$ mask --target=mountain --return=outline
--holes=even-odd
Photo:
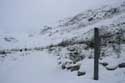
[[[19,82],[28,83],[28,82],[33,83],[37,82],[38,83],[44,82],[47,83],[57,83],[61,82],[72,83],[80,83],[84,82],[89,83],[95,83],[97,82],[92,80],[93,75],[94,45],[94,28],[99,28],[99,33],[101,40],[101,47],[99,60],[99,64],[100,78],[99,83],[124,83],[125,71],[124,72],[125,64],[125,28],[125,2],[122,2],[122,3],[106,5],[102,6],[103,7],[87,10],[76,15],[71,17],[60,20],[55,26],[49,26],[47,25],[42,27],[39,31],[18,35],[17,34],[11,35],[10,34],[6,35],[0,35],[0,41],[1,45],[0,49],[0,71],[1,73],[0,78],[0,82],[7,83],[15,83]],[[7,78],[8,80],[5,79]]]
[[[74,16],[69,18],[65,18],[64,20],[60,20],[55,26],[45,26],[38,32],[37,32],[22,34],[17,35],[17,34],[12,35],[12,37],[17,38],[15,39],[19,41],[16,43],[10,42],[11,45],[5,44],[4,43],[3,49],[10,48],[21,48],[29,47],[29,48],[33,46],[34,47],[44,47],[48,46],[52,44],[57,44],[63,41],[70,41],[74,42],[79,41],[83,41],[87,39],[91,39],[93,32],[92,34],[94,28],[97,27],[101,29],[107,28],[104,30],[110,31],[114,32],[115,29],[119,27],[120,28],[124,29],[125,21],[125,14],[124,16],[125,10],[125,2],[123,2],[121,3],[109,5],[105,5],[101,7],[100,8],[87,10],[78,14]],[[113,28],[113,31],[112,30]],[[10,35],[11,37],[11,34]]]

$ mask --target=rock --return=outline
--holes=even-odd
[[[86,72],[82,72],[78,71],[77,74],[77,76],[82,76],[86,74]]]
[[[93,19],[95,18],[91,17],[87,20],[90,21],[95,20]]]
[[[122,63],[117,66],[120,68],[125,68],[125,63]]]
[[[6,54],[6,52],[4,51],[0,51],[0,54]]]
[[[114,66],[110,67],[106,67],[107,70],[112,70],[110,71],[115,70],[119,67],[117,66],[112,67]]]
[[[73,66],[67,67],[68,70],[71,70],[71,72],[76,71],[78,71],[80,69],[80,65],[77,65]]]
[[[65,65],[62,65],[61,68],[64,69],[66,68]]]
[[[18,50],[21,52],[24,50],[22,49]]]
[[[69,51],[75,51],[77,49],[73,48],[68,48]]]
[[[73,66],[72,67],[72,62],[68,62],[62,63],[60,60],[59,64],[60,62],[62,69],[65,69],[70,70]]]
[[[59,61],[58,64],[59,66],[61,63],[61,61]]]
[[[29,49],[25,48],[24,51],[27,51]]]
[[[106,66],[109,64],[105,62],[103,62],[99,64],[102,64],[100,65]]]
[[[92,56],[88,56],[88,59],[92,59],[94,57]]]

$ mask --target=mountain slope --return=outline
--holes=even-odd
[[[60,22],[55,26],[51,27],[52,26],[45,26],[38,32],[24,34],[18,35],[17,34],[13,35],[5,35],[7,34],[0,35],[0,82],[5,83],[45,83],[60,83],[58,82],[65,83],[84,83],[82,82],[89,83],[124,83],[125,81],[125,2],[121,2],[123,3],[119,3],[116,5],[106,5],[97,9],[93,9],[82,12],[78,14],[73,17],[65,19]],[[93,40],[94,28],[98,27],[100,31],[101,43],[101,49],[99,61],[99,80],[94,82],[93,77],[93,71],[94,45]]]
[[[82,41],[86,39],[87,37],[87,39],[92,37],[93,33],[92,29],[96,27],[103,28],[103,27],[107,27],[108,31],[115,27],[122,27],[124,30],[125,15],[124,16],[125,10],[125,2],[124,2],[113,5],[107,5],[103,6],[100,8],[91,10],[87,10],[81,13],[76,15],[73,17],[66,19],[63,20],[56,25],[58,26],[49,27],[51,26],[46,26],[41,29],[40,32],[33,33],[29,34],[30,33],[18,36],[15,34],[16,35],[12,35],[12,37],[17,38],[15,39],[19,41],[16,43],[10,42],[10,45],[5,43],[1,45],[1,49],[11,48],[15,48],[36,47],[44,47],[48,46],[52,44],[57,44],[63,41],[70,40],[77,41]],[[3,41],[2,38],[0,41]]]

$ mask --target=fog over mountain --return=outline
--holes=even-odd
[[[91,8],[100,7],[100,5],[105,4],[112,3],[112,0],[0,0],[0,33],[19,33],[30,32],[38,29],[43,27],[45,25],[52,25],[56,23],[59,20],[66,17],[72,16],[82,11],[84,11]],[[116,3],[122,1],[124,0],[113,0],[113,3]]]

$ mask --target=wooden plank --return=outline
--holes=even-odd
[[[100,49],[100,43],[99,30],[100,29],[96,28],[94,30],[94,80],[98,80],[99,78],[99,63]]]

